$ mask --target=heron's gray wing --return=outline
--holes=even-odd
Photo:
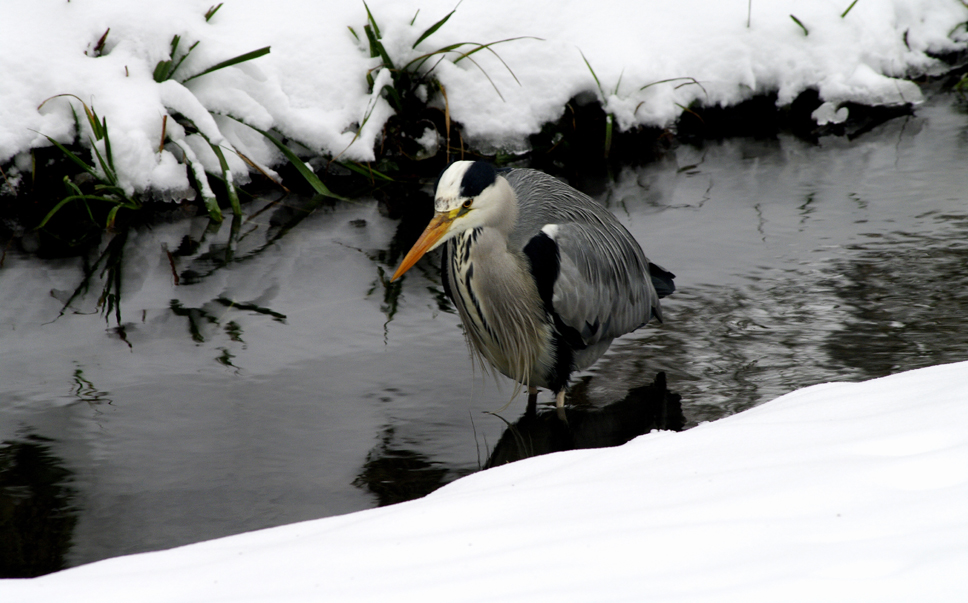
[[[553,288],[551,305],[564,324],[577,330],[586,345],[613,338],[632,331],[648,322],[652,316],[658,314],[659,301],[648,274],[647,261],[636,243],[624,229],[605,228],[602,224],[571,222],[547,226],[541,231],[553,240],[557,247],[559,259],[559,272]]]
[[[518,224],[508,244],[525,250],[532,263],[532,272],[541,291],[543,282],[553,309],[565,325],[577,330],[586,346],[627,333],[646,323],[653,316],[660,317],[658,296],[649,274],[649,263],[637,242],[612,213],[590,198],[549,175],[534,170],[514,169],[505,175],[518,196],[519,212]],[[552,241],[556,252],[557,267],[547,252]]]

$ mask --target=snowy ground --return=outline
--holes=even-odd
[[[680,433],[651,433],[618,448],[567,452],[529,459],[466,477],[422,499],[404,504],[250,533],[165,551],[112,559],[35,579],[0,581],[0,600],[9,603],[75,602],[350,601],[565,601],[812,602],[965,601],[968,592],[968,362],[927,368],[863,383],[824,384],[797,391],[746,412]]]
[[[936,70],[940,64],[926,53],[962,48],[968,9],[958,0],[859,0],[844,17],[849,0],[751,2],[744,0],[625,1],[612,3],[496,0],[463,1],[447,24],[414,48],[419,35],[454,8],[454,0],[373,0],[369,5],[381,29],[385,47],[397,65],[447,45],[468,42],[488,43],[521,36],[529,37],[493,46],[500,59],[484,50],[456,64],[447,59],[436,66],[436,76],[446,88],[452,118],[462,125],[465,136],[481,148],[524,149],[526,137],[561,116],[569,99],[583,92],[599,97],[622,129],[641,124],[667,126],[695,99],[707,104],[733,104],[758,93],[777,92],[782,105],[809,87],[817,88],[826,104],[815,114],[819,121],[844,119],[841,103],[891,104],[920,101],[920,91],[907,78]],[[231,0],[207,22],[203,16],[214,0],[172,0],[134,5],[124,0],[5,0],[0,6],[0,161],[12,183],[30,170],[29,148],[50,145],[44,134],[66,143],[76,135],[71,107],[84,119],[80,98],[107,119],[118,173],[129,193],[150,188],[168,190],[173,198],[190,193],[185,167],[177,162],[173,142],[159,153],[163,117],[175,111],[192,118],[214,143],[240,151],[261,164],[278,165],[283,157],[258,134],[223,115],[232,115],[262,129],[273,128],[317,153],[362,161],[374,159],[374,146],[392,109],[378,92],[390,73],[374,72],[378,93],[367,93],[366,73],[380,63],[369,56],[362,30],[367,18],[362,2],[277,1]],[[179,34],[182,50],[197,40],[197,46],[172,79],[158,84],[152,76],[158,62],[169,58],[171,40]],[[188,135],[169,119],[169,140],[190,147],[210,172],[220,173],[216,157],[198,135]],[[270,45],[270,55],[181,83],[218,62]],[[226,153],[237,182],[245,182],[248,169],[237,155]],[[600,90],[582,56],[586,57],[601,82]],[[110,27],[98,58],[95,46]],[[85,145],[90,129],[82,123]]]

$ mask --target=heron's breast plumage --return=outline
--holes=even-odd
[[[538,295],[535,283],[528,270],[527,261],[523,254],[508,251],[505,237],[491,228],[476,228],[464,232],[448,242],[444,250],[445,278],[473,350],[492,364],[502,373],[520,383],[537,387],[547,387],[546,378],[554,362],[554,351],[552,345],[552,329]]]

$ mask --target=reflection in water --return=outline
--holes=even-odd
[[[50,451],[49,440],[31,435],[21,440],[0,443],[0,550],[0,578],[33,577],[63,569],[77,519],[77,512],[71,505],[75,492],[68,484],[71,474]]]
[[[509,423],[483,465],[484,469],[531,457],[566,450],[618,446],[652,430],[682,430],[684,423],[679,395],[667,389],[665,373],[659,373],[652,384],[632,389],[623,399],[603,407],[592,406],[587,399],[588,377],[570,389],[566,420],[562,422],[555,408],[538,410],[535,406],[528,407],[524,415],[513,424]],[[376,495],[379,507],[422,497],[467,473],[449,467],[413,450],[418,444],[401,444],[393,427],[386,427],[380,443],[368,454],[362,470],[353,482],[354,486],[366,489]]]
[[[872,238],[870,243],[850,245],[849,255],[827,263],[807,265],[775,275],[772,280],[749,279],[739,286],[684,286],[667,304],[668,322],[648,335],[649,349],[662,349],[661,356],[648,357],[640,342],[621,344],[609,365],[595,368],[599,376],[611,377],[632,372],[632,361],[645,361],[650,367],[667,371],[677,390],[683,394],[688,426],[744,410],[798,388],[828,381],[869,379],[923,367],[968,359],[968,340],[957,335],[968,331],[968,216],[945,216],[945,236],[923,233],[898,233]]]
[[[830,357],[845,366],[854,368],[864,378],[883,376],[899,370],[968,359],[968,302],[968,215],[938,217],[956,228],[943,237],[895,233],[862,250],[848,261],[839,262],[829,279],[829,286],[843,304],[844,326],[830,333],[825,342],[825,348]]]
[[[53,296],[63,303],[59,316],[63,316],[74,303],[87,294],[94,283],[99,283],[101,288],[97,304],[102,315],[109,320],[113,314],[122,340],[127,341],[121,326],[121,297],[124,260],[124,252],[128,239],[130,227],[125,227],[111,237],[92,263],[90,255],[83,255],[82,278],[76,288],[69,294],[65,292],[52,292]]]
[[[170,300],[170,310],[176,316],[183,317],[188,320],[188,330],[193,340],[199,343],[206,341],[204,333],[205,325],[221,326],[231,341],[241,342],[242,328],[237,322],[231,320],[222,325],[220,316],[221,312],[213,311],[216,306],[250,312],[271,317],[274,321],[285,324],[286,316],[253,302],[241,302],[229,299],[220,295],[208,303],[199,308],[185,308],[179,300],[175,299]]]
[[[338,201],[320,195],[305,197],[290,195],[283,197],[277,194],[256,199],[255,207],[248,208],[251,213],[247,217],[233,216],[226,233],[223,223],[209,221],[204,229],[199,234],[186,233],[177,249],[168,253],[177,284],[188,285],[199,283],[226,267],[256,259],[317,210],[333,208]],[[266,223],[259,222],[262,215],[272,210]]]
[[[368,454],[362,470],[353,482],[354,486],[367,489],[377,496],[378,506],[384,506],[423,497],[460,476],[450,474],[447,468],[430,460],[424,455],[402,447],[393,443],[395,434],[393,427],[387,427],[382,435],[381,442],[375,449]]]
[[[583,405],[573,406],[582,399],[588,380],[576,385],[570,391],[571,406],[566,409],[567,421],[562,421],[554,409],[538,412],[531,406],[517,422],[509,425],[495,446],[485,464],[486,469],[530,457],[567,450],[618,446],[652,430],[682,430],[684,423],[679,395],[667,390],[665,374],[660,372],[652,384],[632,389],[625,398],[601,408],[594,408]]]

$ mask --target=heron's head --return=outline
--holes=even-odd
[[[458,161],[447,167],[439,176],[435,196],[435,214],[431,221],[399,266],[391,280],[399,278],[425,254],[462,232],[481,226],[501,227],[505,232],[509,232],[517,218],[517,208],[513,191],[505,178],[498,175],[490,164],[477,161]]]

